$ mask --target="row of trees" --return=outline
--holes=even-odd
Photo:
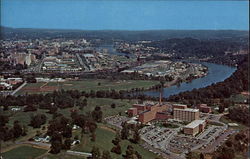
[[[9,95],[5,97],[6,96],[0,96],[0,101],[6,110],[8,110],[8,106],[16,105],[21,106],[27,106],[29,107],[25,110],[28,111],[35,111],[34,107],[42,109],[55,109],[52,107],[63,108],[61,109],[77,106],[82,107],[82,108],[87,105],[87,99],[80,98],[84,96],[87,98],[91,97],[92,98],[111,98],[115,99],[134,98],[146,98],[146,96],[141,93],[139,93],[145,91],[145,89],[143,88],[133,88],[130,90],[100,90],[96,91],[92,90],[88,92],[83,91],[81,92],[77,90],[70,90],[64,91],[66,90],[53,91],[55,92],[44,94],[46,95],[40,94],[29,94],[21,96],[13,96]],[[150,89],[159,89],[163,88],[161,83],[156,85],[149,88]]]

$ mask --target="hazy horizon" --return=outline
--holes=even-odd
[[[75,30],[97,31],[100,30],[127,31],[138,31],[171,30],[228,30],[249,31],[249,14],[248,1],[151,1],[153,0],[142,1],[138,0],[134,1],[128,1],[122,0],[118,1],[102,0],[89,1],[85,0],[81,1],[76,0],[72,1],[66,0],[57,0],[49,1],[35,0],[37,1],[27,0],[23,1],[19,0],[14,0],[10,1],[6,0],[2,0],[1,8],[2,8],[1,26],[14,28],[31,29],[52,29]]]

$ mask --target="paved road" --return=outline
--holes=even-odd
[[[50,149],[51,145],[50,143],[37,142],[33,141],[24,141],[26,142],[21,142],[17,144],[27,144],[39,147],[47,149]]]
[[[81,152],[77,151],[73,151],[69,150],[68,149],[67,154],[74,155],[87,157],[91,157],[93,155],[91,153]]]
[[[14,96],[15,94],[27,84],[26,80],[24,83],[11,93],[10,95]]]

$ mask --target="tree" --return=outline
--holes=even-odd
[[[219,108],[218,112],[221,113],[223,113],[225,109],[224,105],[220,105]]]
[[[135,155],[136,157],[134,150],[134,148],[130,145],[127,146],[126,154],[124,155],[124,159],[135,159]]]
[[[127,123],[123,123],[125,124],[122,124],[121,137],[121,139],[125,140],[123,139],[128,139],[129,133],[129,129]]]
[[[60,153],[62,147],[62,143],[58,140],[54,140],[56,141],[52,141],[51,144],[51,148],[50,153],[55,154],[56,154]]]
[[[137,156],[137,159],[142,159],[142,156],[138,153],[140,152],[135,151],[135,155]]]
[[[67,150],[69,150],[71,147],[71,142],[72,142],[70,138],[67,138],[64,142],[63,148]]]
[[[40,128],[41,126],[42,125],[46,123],[46,120],[47,118],[45,114],[38,114],[34,116],[31,116],[31,120],[29,125],[33,127],[34,128]]]
[[[68,138],[72,137],[72,126],[68,125],[66,125],[64,129],[62,134],[64,138],[65,137]]]
[[[15,122],[14,120],[13,130],[14,134],[14,138],[18,138],[19,137],[23,134],[23,130],[21,126],[17,120]]]
[[[37,111],[37,108],[33,105],[27,105],[29,106],[25,106],[23,111],[26,112],[33,111]]]
[[[165,82],[162,78],[160,81],[161,88],[165,87],[164,86]]]
[[[101,107],[97,106],[96,106],[94,110],[94,112],[93,110],[91,114],[93,119],[97,122],[101,122],[102,120],[102,118],[103,112],[101,111]]]
[[[91,134],[91,141],[94,141],[92,142],[96,141],[96,135],[93,131]]]
[[[114,145],[114,146],[111,150],[111,152],[118,154],[119,154],[123,153],[121,151],[121,146],[119,145],[120,141],[121,141],[119,131],[118,133],[117,131],[116,136],[114,140],[112,140],[112,142]]]
[[[200,159],[205,159],[205,157],[203,153],[200,153]]]
[[[5,111],[9,110],[9,107],[6,105],[3,106],[3,111]]]
[[[53,105],[51,107],[50,105],[49,112],[48,113],[52,114],[56,113],[58,109],[57,106]]]
[[[133,140],[131,140],[135,143],[139,143],[140,141],[140,136],[139,132],[137,128],[135,128],[133,136]]]
[[[186,154],[186,159],[199,159],[200,157],[199,153],[193,152],[191,152],[191,151]]]
[[[6,115],[1,115],[0,113],[0,127],[4,127],[9,121],[9,117]]]
[[[120,143],[121,139],[118,131],[116,134],[115,140],[114,138],[112,141],[112,142],[114,145],[118,145]]]
[[[104,149],[101,159],[111,159],[111,156],[109,151],[105,151]]]
[[[51,148],[50,153],[55,154],[60,153],[61,150],[63,145],[62,144],[62,137],[58,132],[54,132],[52,135],[51,140]]]
[[[92,159],[100,159],[101,158],[101,154],[99,148],[94,146],[92,149],[91,154],[92,152]]]
[[[87,106],[87,99],[86,98],[84,99],[80,102],[80,106],[79,109],[82,110],[83,110],[83,108]]]
[[[115,108],[116,106],[115,102],[114,104],[113,102],[111,105],[111,108]]]
[[[122,153],[121,148],[121,146],[119,144],[118,142],[118,144],[114,146],[111,150],[111,152],[118,154],[121,154]]]

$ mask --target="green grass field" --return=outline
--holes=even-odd
[[[81,110],[79,110],[79,113],[85,113],[94,110],[95,106],[100,106],[103,112],[103,117],[105,117],[118,114],[120,112],[124,115],[125,115],[125,111],[129,108],[132,107],[132,104],[136,103],[136,100],[128,100],[126,99],[122,100],[118,99],[100,98],[88,98],[87,101],[88,101],[88,105]],[[30,116],[39,113],[46,114],[47,118],[47,121],[51,119],[53,115],[46,113],[49,110],[45,110],[39,109],[35,112],[24,112],[20,111],[17,112],[13,112],[10,110],[3,112],[7,115],[10,116],[8,125],[11,126],[12,126],[15,120],[19,121],[21,125],[28,125],[30,122]],[[74,108],[67,108],[65,109],[58,109],[58,112],[61,113],[67,117],[70,117],[70,110]],[[116,108],[111,108],[111,104],[114,103],[116,104]]]
[[[236,123],[239,125],[234,127],[229,127],[231,128],[239,130],[242,130],[247,128],[248,127],[238,122],[234,121],[233,121],[227,117],[226,116],[222,116],[220,119],[220,121],[227,124],[230,123]]]
[[[113,146],[112,141],[115,137],[116,133],[111,130],[105,128],[105,127],[106,126],[102,127],[99,125],[96,131],[96,141],[94,142],[91,141],[89,136],[88,134],[84,134],[80,144],[74,147],[73,150],[78,151],[87,152],[91,152],[93,146],[94,146],[98,147],[101,151],[106,150],[110,151],[111,150]],[[126,140],[122,140],[120,144],[122,149],[122,154],[125,154],[125,152],[127,148],[128,145],[132,145],[136,151],[137,151],[141,154],[143,159],[153,159],[157,156],[155,154],[146,150],[137,144],[130,143],[130,142]],[[122,155],[118,155],[114,153],[111,153],[113,159],[121,159],[123,158]],[[81,136],[79,131],[75,135]]]
[[[113,89],[118,90],[129,90],[133,88],[149,88],[149,87],[159,83],[158,81],[135,80],[125,80],[113,81],[101,79],[95,79],[97,80],[91,79],[85,79],[87,80],[76,81],[56,82],[50,82],[46,84],[45,82],[33,83],[29,83],[19,91],[18,90],[17,95],[31,94],[38,93],[44,93],[53,92],[53,90],[58,90],[62,89],[67,90],[77,90],[81,91],[100,90],[109,90]]]
[[[46,152],[47,152],[47,150],[41,149],[36,148],[28,146],[21,146],[16,148],[15,148],[7,152],[3,153],[3,158],[6,159],[32,159],[37,157],[40,156]]]

